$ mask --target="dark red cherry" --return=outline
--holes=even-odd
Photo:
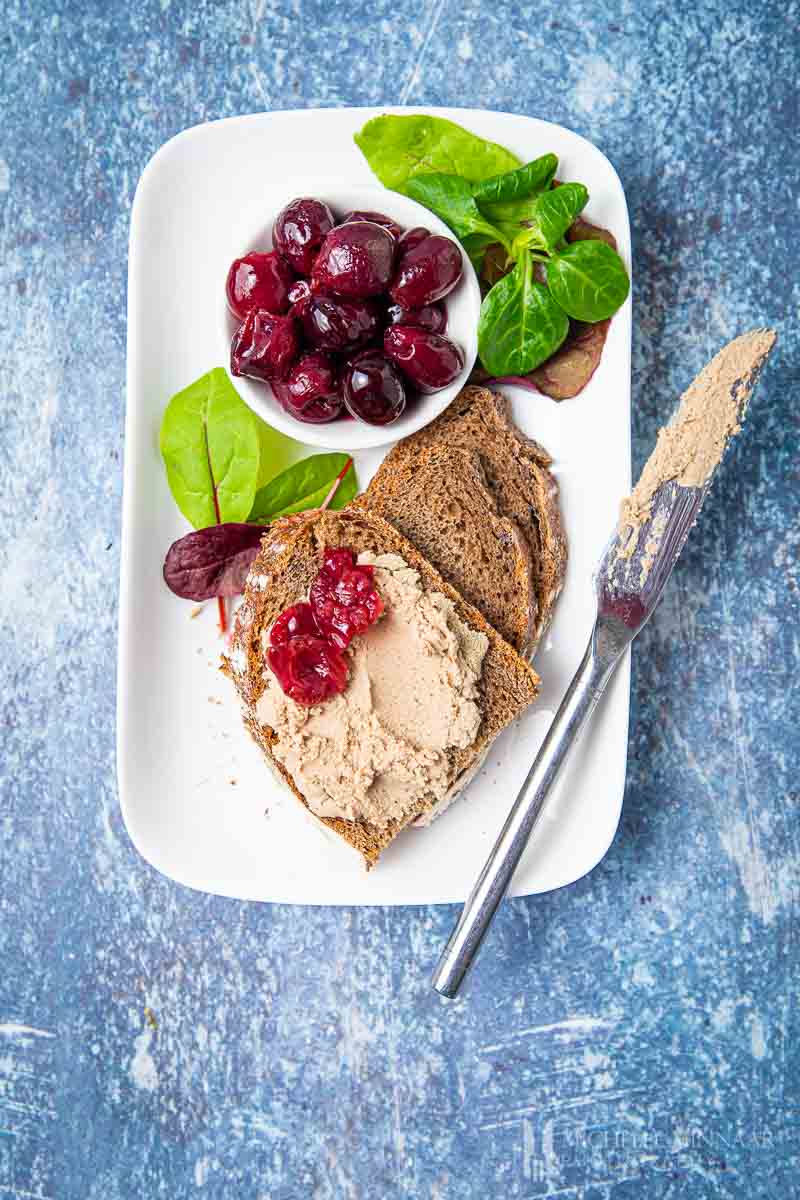
[[[226,297],[229,310],[242,321],[253,308],[262,308],[274,314],[283,314],[287,312],[290,304],[290,292],[294,279],[294,274],[286,262],[275,251],[266,253],[252,252],[235,260],[230,267],[226,282]]]
[[[405,307],[419,309],[447,295],[459,283],[463,268],[460,248],[451,239],[438,235],[431,235],[409,249],[401,249],[396,270],[389,291],[392,300]]]
[[[231,345],[231,373],[235,376],[244,376],[264,381],[271,381],[283,378],[287,375],[300,350],[300,341],[297,323],[292,316],[275,315],[261,309],[252,309],[235,333]]]
[[[270,647],[267,654],[268,663],[285,694],[299,704],[312,706],[343,692],[347,685],[347,662],[340,649],[318,636],[298,635],[285,642]]]
[[[448,385],[459,375],[464,365],[464,354],[450,339],[423,329],[397,325],[386,329],[384,336],[384,351],[391,361],[396,364],[416,388],[423,393],[432,393]]]
[[[387,311],[389,324],[419,327],[434,333],[443,333],[447,326],[447,314],[445,306],[438,301],[418,309],[409,309],[397,304],[390,305]]]
[[[402,234],[402,228],[391,218],[381,213],[377,212],[361,210],[353,210],[344,217],[342,224],[346,224],[355,221],[366,221],[375,223],[385,228],[398,240]]]
[[[330,292],[350,298],[361,299],[377,295],[385,291],[392,276],[396,243],[394,238],[384,227],[368,221],[355,221],[337,227],[327,235],[314,264],[312,275],[312,285],[317,292]]]
[[[305,635],[319,638],[320,633],[314,617],[313,608],[306,602],[301,602],[291,606],[282,612],[276,620],[270,631],[270,645],[275,646],[283,644],[296,636]]]
[[[405,387],[398,371],[380,350],[369,349],[362,352],[349,361],[343,372],[342,389],[344,402],[349,412],[357,418],[367,423],[380,426],[389,424],[398,418],[404,410],[406,403]]]
[[[422,241],[430,236],[430,230],[424,227],[413,227],[402,234],[398,242],[398,258],[412,249]]]
[[[358,565],[352,550],[343,547],[325,549],[322,567],[310,588],[309,599],[317,625],[324,636],[337,647],[344,650],[354,637],[365,632],[384,612],[384,604],[375,584],[373,567],[366,565]]]
[[[312,300],[312,294],[310,280],[302,279],[296,282],[290,291],[290,297],[291,305],[290,312],[292,316],[302,323],[303,318]]]
[[[289,301],[292,305],[297,304],[311,296],[311,289],[309,280],[305,279],[297,279],[289,290],[288,297]]]
[[[336,363],[329,355],[319,352],[305,353],[296,363],[286,379],[273,381],[273,391],[278,402],[291,415],[302,422],[320,424],[334,420],[341,415],[343,402]]]
[[[286,205],[276,218],[273,227],[273,246],[298,275],[309,276],[316,256],[327,234],[333,229],[335,222],[331,210],[324,202],[311,198],[298,198]]]
[[[379,309],[373,300],[349,300],[339,297],[313,296],[302,308],[303,331],[307,340],[312,346],[331,351],[349,353],[360,348],[375,338],[379,328]]]

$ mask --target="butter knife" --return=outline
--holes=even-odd
[[[587,649],[492,851],[469,896],[433,975],[433,986],[444,998],[455,998],[477,954],[571,748],[587,724],[624,653],[654,611],[710,487],[716,469],[732,436],[738,432],[760,370],[777,340],[772,330],[755,329],[729,342],[700,373],[683,396],[671,422],[659,432],[657,444],[631,496],[623,503],[619,523],[595,571],[596,614]]]

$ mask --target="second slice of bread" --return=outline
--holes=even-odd
[[[291,533],[277,556],[267,536],[251,570],[242,603],[237,613],[230,655],[223,657],[223,669],[235,683],[242,703],[244,722],[272,767],[307,809],[306,800],[272,752],[277,736],[274,730],[260,723],[256,713],[257,702],[264,689],[264,636],[282,610],[305,595],[320,567],[325,547],[348,547],[356,553],[398,554],[419,573],[423,588],[444,594],[453,601],[458,617],[471,628],[485,633],[489,641],[480,679],[482,721],[475,741],[468,748],[448,750],[456,778],[468,772],[499,732],[525,710],[538,693],[538,675],[472,606],[449,584],[406,538],[380,517],[346,510],[317,513]],[[360,853],[368,868],[375,864],[384,849],[406,825],[411,824],[431,808],[431,802],[421,798],[419,806],[403,821],[380,827],[363,822],[324,817],[318,819]]]
[[[449,497],[458,503],[460,480],[442,474],[438,486],[424,493],[417,491],[413,508],[406,500],[398,479],[412,479],[425,452],[444,448],[460,450],[479,455],[482,472],[500,518],[519,529],[529,550],[532,581],[527,638],[521,637],[519,615],[511,603],[503,629],[521,653],[532,653],[549,624],[566,573],[567,545],[560,513],[557,481],[549,469],[552,459],[545,449],[518,429],[511,416],[510,404],[504,396],[481,387],[469,386],[430,424],[397,444],[384,460],[365,493],[355,504],[378,512],[413,540],[412,525],[417,529],[426,518],[417,510],[420,505],[428,508],[431,521]],[[483,535],[472,520],[463,558],[476,562],[470,598],[487,616],[495,601],[496,589],[485,590],[477,567]],[[438,547],[432,539],[425,548],[447,578],[452,578],[450,539],[444,529]],[[500,572],[505,554],[495,556],[494,577]],[[516,594],[517,606],[527,601],[524,589]]]
[[[397,454],[392,470],[380,470],[378,479],[352,506],[385,517],[419,549],[471,604],[475,605],[502,636],[519,651],[530,644],[538,604],[533,586],[530,548],[516,523],[500,515],[477,451],[436,442],[414,454]]]

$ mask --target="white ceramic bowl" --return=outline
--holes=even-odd
[[[291,416],[277,402],[269,385],[243,377],[234,378],[235,386],[250,407],[271,426],[309,445],[348,451],[380,446],[407,436],[428,424],[446,407],[464,385],[473,367],[477,353],[477,329],[481,298],[477,275],[462,248],[463,275],[458,285],[444,300],[448,314],[447,336],[460,346],[464,354],[464,369],[450,385],[431,395],[411,394],[405,411],[395,422],[384,426],[373,426],[357,420],[342,419],[324,424],[303,423]],[[379,211],[392,218],[404,229],[422,226],[457,241],[443,221],[412,199],[384,188],[357,186],[350,188],[322,183],[298,185],[297,181],[288,179],[284,204],[299,196],[312,196],[326,202],[337,216],[343,216],[351,210]],[[272,247],[271,229],[280,206],[268,215],[268,223],[252,230],[250,237],[231,245],[229,262],[252,250],[266,251]],[[222,362],[229,362],[230,342],[237,323],[224,303],[224,279],[220,279],[220,333]]]

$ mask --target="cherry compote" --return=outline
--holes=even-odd
[[[372,425],[383,426],[391,423],[401,415],[406,405],[406,390],[402,379],[397,369],[384,353],[376,349],[367,349],[352,358],[343,370],[342,393],[346,408],[354,417]]]
[[[340,649],[332,643],[319,636],[298,635],[282,643],[271,645],[267,653],[268,664],[275,675],[284,693],[297,703],[309,707],[320,703],[344,691],[347,684],[348,671],[346,661]]]
[[[459,282],[463,270],[461,250],[450,238],[432,234],[409,248],[401,248],[399,261],[388,293],[394,302],[408,308],[419,309],[445,297]]]
[[[391,218],[381,213],[372,211],[360,210],[353,210],[344,217],[342,224],[347,224],[354,221],[366,221],[375,223],[384,227],[398,240],[401,236],[403,231],[399,225]]]
[[[357,565],[353,552],[345,547],[325,550],[323,565],[310,589],[310,603],[317,626],[325,637],[341,650],[345,650],[354,637],[365,632],[383,614],[384,604],[375,584],[373,567],[366,565]]]
[[[349,300],[337,297],[313,296],[302,306],[302,324],[305,338],[311,345],[325,350],[343,353],[351,353],[376,338],[380,326],[378,306],[372,300]]]
[[[430,230],[424,227],[413,227],[403,233],[398,242],[398,257],[412,249],[422,241],[431,235]]]
[[[300,348],[300,341],[297,324],[293,316],[275,315],[258,308],[251,310],[233,336],[231,347],[231,373],[235,376],[246,376],[254,379],[271,382],[285,378],[298,355]]]
[[[252,252],[234,261],[229,269],[226,285],[226,298],[230,311],[242,321],[253,308],[261,308],[279,316],[288,311],[291,300],[290,292],[295,279],[293,271],[275,251],[266,253]]]
[[[358,564],[352,550],[343,547],[325,549],[322,565],[310,588],[309,602],[301,601],[289,607],[280,614],[270,630],[267,662],[285,694],[300,705],[313,706],[343,692],[347,686],[348,664],[344,652],[355,636],[365,632],[384,612],[384,603],[375,584],[373,567]]]
[[[315,291],[330,292],[349,298],[360,299],[378,295],[387,290],[394,266],[396,240],[384,227],[373,222],[361,220],[338,226],[327,235],[316,258],[312,274],[312,286]]]
[[[396,325],[386,329],[384,336],[384,350],[389,359],[400,368],[403,374],[417,390],[425,394],[437,391],[448,385],[459,375],[464,365],[464,354],[450,339],[422,328]]]
[[[319,637],[320,633],[315,620],[313,610],[308,602],[300,602],[291,606],[282,612],[276,620],[270,631],[270,646],[276,646],[281,645],[300,635]]]
[[[405,230],[389,216],[374,210],[352,210],[340,221],[322,200],[303,196],[288,203],[274,220],[272,251],[251,251],[231,263],[226,281],[226,299],[231,312],[240,322],[231,344],[231,373],[271,384],[278,404],[298,421],[323,424],[344,416],[382,427],[398,419],[412,394],[436,391],[452,382],[463,368],[463,352],[445,335],[448,313],[442,301],[457,285],[462,275],[462,252],[454,241],[420,226]]]
[[[298,275],[310,276],[315,259],[326,236],[334,228],[335,222],[333,215],[327,204],[312,198],[298,198],[286,205],[275,220],[273,228],[273,246]]]
[[[392,325],[399,325],[421,327],[433,333],[443,333],[447,326],[447,314],[445,306],[438,301],[418,309],[411,309],[398,304],[390,305],[387,311],[388,322]]]
[[[273,381],[273,392],[284,410],[302,422],[315,424],[328,423],[341,415],[343,404],[337,365],[330,356],[321,351],[303,354],[293,367],[285,380]]]

